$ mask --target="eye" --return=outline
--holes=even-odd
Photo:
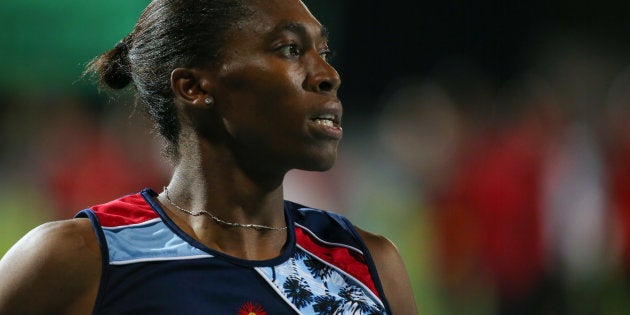
[[[285,57],[291,57],[298,56],[300,55],[300,51],[296,44],[287,44],[289,45],[285,45],[279,48],[279,52]]]
[[[327,62],[331,62],[335,54],[331,49],[326,48],[319,53],[322,58]]]

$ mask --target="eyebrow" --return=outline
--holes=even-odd
[[[308,31],[304,24],[296,22],[287,22],[280,24],[274,29],[272,33],[279,33],[283,31],[288,31],[296,33],[301,36],[306,37],[308,36]],[[320,32],[320,37],[324,39],[324,40],[328,40],[329,36],[329,32],[327,28],[322,25]]]

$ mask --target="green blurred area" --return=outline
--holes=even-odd
[[[45,221],[50,219],[45,212],[41,211],[45,206],[45,201],[40,194],[27,185],[14,184],[0,187],[0,204],[2,204],[2,209],[0,212],[0,230],[2,233],[0,236],[0,257],[2,257],[11,246],[21,237],[31,229]]]
[[[5,163],[2,173],[0,199],[3,205],[0,214],[0,256],[27,231],[43,222],[51,219],[50,213],[46,211],[46,202],[36,186],[31,184],[24,185],[17,183],[15,178],[5,173],[13,167],[6,164],[16,152],[25,152],[32,135],[22,132],[28,130],[33,131],[34,126],[21,114],[42,115],[36,108],[44,102],[30,100],[43,98],[48,99],[75,92],[87,85],[80,78],[85,65],[98,54],[109,49],[130,31],[148,1],[113,0],[109,1],[85,1],[5,0],[0,3],[0,94],[3,98],[0,104],[1,121],[7,125],[2,127],[21,127],[10,130],[1,128],[8,132],[0,141],[4,146],[0,159]],[[16,110],[17,103],[25,110]],[[97,90],[90,85],[93,94]],[[15,117],[21,117],[16,122]]]
[[[67,90],[78,86],[77,82],[86,63],[96,55],[109,49],[132,29],[135,21],[149,1],[112,0],[108,1],[76,1],[60,0],[56,1],[30,0],[17,1],[13,0],[0,1],[0,66],[3,70],[0,75],[0,87],[5,90],[27,93],[46,92],[59,89]]]

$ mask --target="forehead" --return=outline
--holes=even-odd
[[[262,35],[282,30],[293,30],[297,24],[310,33],[319,35],[322,31],[322,27],[318,20],[314,17],[306,6],[299,0],[250,0],[246,2],[246,7],[250,9],[252,13],[248,18],[237,24],[237,31],[253,32],[255,36]]]

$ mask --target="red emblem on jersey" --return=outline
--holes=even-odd
[[[267,315],[267,313],[261,305],[251,302],[246,302],[239,310],[238,315]]]

